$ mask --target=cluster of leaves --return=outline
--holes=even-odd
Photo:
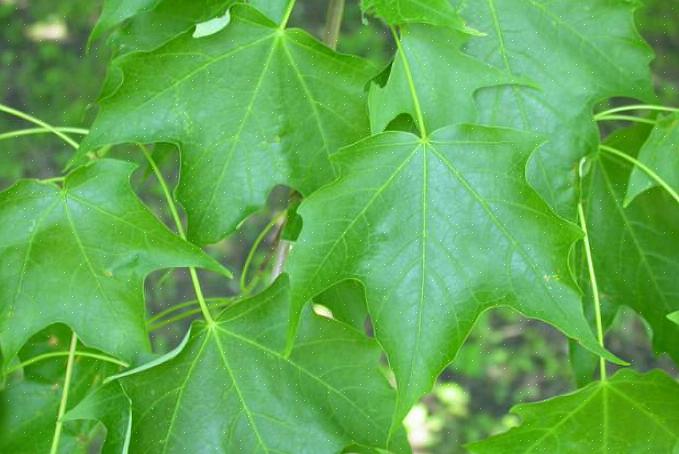
[[[679,446],[679,385],[662,371],[641,374],[626,368],[608,379],[605,361],[626,364],[604,348],[604,335],[618,309],[627,305],[644,317],[653,330],[654,348],[679,360],[679,285],[678,136],[679,112],[650,104],[593,112],[597,103],[617,95],[652,102],[650,51],[634,28],[635,1],[592,1],[490,0],[486,2],[399,0],[365,0],[362,7],[390,27],[397,49],[390,67],[382,71],[368,60],[337,53],[302,30],[288,27],[295,0],[201,0],[107,0],[91,39],[108,34],[115,50],[93,127],[79,147],[69,137],[41,122],[77,148],[66,177],[21,181],[0,195],[0,344],[6,381],[2,403],[12,410],[0,418],[0,448],[12,452],[74,452],[85,447],[101,421],[107,430],[103,452],[341,452],[409,451],[401,420],[455,356],[482,312],[501,305],[552,325],[573,340],[573,364],[584,387],[569,395],[516,409],[523,422],[517,429],[468,447],[473,452],[637,452],[671,452]],[[262,205],[275,185],[289,186],[303,203],[290,203],[285,237],[295,242],[287,259],[286,242],[264,290],[231,302],[205,300],[195,266],[229,277],[231,273],[201,248],[224,238]],[[150,271],[188,266],[202,316],[174,351],[156,358],[150,350],[142,287]],[[128,182],[134,166],[103,156],[118,144],[139,144],[166,197],[176,232],[169,230],[140,202]],[[186,233],[171,191],[144,144],[176,143],[181,153],[181,178],[175,196],[188,215]],[[640,125],[617,131],[600,144],[599,122],[630,119]],[[639,109],[670,112],[657,118],[628,116]],[[599,357],[601,380],[590,384]],[[63,377],[63,386],[47,386]]]

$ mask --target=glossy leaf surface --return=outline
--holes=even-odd
[[[530,182],[557,212],[575,220],[577,196],[577,169],[580,158],[596,150],[598,143],[598,132],[591,116],[594,103],[613,96],[623,96],[645,100],[653,98],[649,67],[652,53],[635,30],[633,14],[639,3],[635,1],[601,0],[553,1],[549,0],[494,0],[469,2],[457,0],[463,15],[468,18],[470,25],[488,36],[470,40],[467,50],[473,55],[515,76],[529,79],[535,85],[488,88],[478,94],[479,120],[487,124],[513,127],[538,133],[548,138],[549,142],[531,159],[528,174]]]
[[[104,145],[126,142],[175,142],[181,145],[182,163],[179,198],[189,214],[189,237],[200,244],[215,242],[231,232],[245,216],[263,205],[270,190],[278,184],[286,184],[306,195],[335,176],[327,156],[342,146],[359,139],[369,132],[364,87],[373,72],[373,67],[359,58],[338,55],[300,30],[283,30],[253,9],[242,5],[232,9],[230,25],[216,34],[197,39],[185,34],[154,52],[131,54],[116,61],[125,78],[116,92],[101,102],[101,111],[81,149],[82,153]]]
[[[135,166],[121,161],[103,160],[79,169],[67,176],[62,186],[31,180],[21,181],[0,194],[0,341],[6,365],[32,335],[54,323],[61,322],[73,328],[85,344],[131,362],[149,349],[144,317],[143,280],[150,272],[163,268],[197,266],[225,273],[222,267],[198,248],[176,237],[139,201],[128,181]]]
[[[422,393],[427,392],[442,369],[451,361],[481,312],[493,306],[509,306],[529,316],[550,322],[594,351],[601,352],[585,320],[567,262],[568,252],[580,235],[578,228],[557,218],[524,180],[525,161],[539,143],[533,136],[515,131],[474,126],[457,126],[435,131],[427,142],[409,133],[386,133],[371,137],[333,156],[342,176],[304,201],[298,211],[305,223],[289,262],[293,300],[297,309],[313,296],[346,279],[358,279],[365,285],[368,307],[377,337],[385,348],[399,385],[401,417]]]
[[[289,358],[283,355],[289,313],[287,280],[283,278],[265,293],[227,309],[212,327],[195,323],[184,345],[167,357],[165,362],[125,374],[120,380],[133,403],[133,419],[131,452],[232,452],[236,451],[301,453],[336,452],[351,444],[386,448],[394,401],[393,392],[379,369],[380,350],[373,340],[341,323],[306,313],[297,342]]]
[[[608,381],[593,383],[571,394],[551,399],[540,403],[520,405],[511,410],[523,420],[520,426],[502,434],[468,447],[472,453],[482,454],[525,453],[539,453],[562,454],[596,452],[607,454],[630,453],[675,453],[679,440],[679,384],[663,372],[658,371],[642,374],[629,370],[622,370]]]

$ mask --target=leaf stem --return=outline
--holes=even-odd
[[[296,3],[296,0],[289,0],[289,1],[280,24],[279,27],[280,31],[285,29],[290,18],[293,10]]]
[[[65,142],[75,149],[77,150],[79,147],[78,143],[65,134],[49,124],[39,119],[28,114],[12,108],[3,104],[0,104],[0,112],[4,112],[27,121],[35,124],[45,129],[61,138]]]
[[[199,306],[198,300],[191,300],[178,304],[174,305],[160,312],[149,318],[146,322],[147,326],[152,324],[161,319],[173,313],[186,308],[194,306]],[[212,305],[213,301],[221,301],[224,299],[214,299],[206,298],[208,305]]]
[[[616,113],[637,110],[646,110],[666,112],[679,112],[679,108],[668,107],[664,106],[656,105],[639,104],[633,105],[623,106],[607,110],[596,114],[594,118],[598,120],[601,117]]]
[[[61,435],[63,427],[63,423],[62,419],[65,413],[68,399],[69,390],[72,378],[75,355],[78,339],[76,333],[72,332],[64,382],[61,399],[58,411],[54,434],[50,451],[50,454],[57,454]]]
[[[70,352],[68,351],[61,351],[57,352],[51,352],[42,354],[31,358],[6,370],[4,374],[9,374],[15,371],[36,363],[47,359],[59,357],[69,356]],[[86,357],[112,363],[127,368],[129,364],[112,357],[100,354],[82,351],[76,351],[74,354],[79,357]]]
[[[603,115],[605,116],[600,116],[595,119],[598,121],[627,121],[647,124],[654,125],[658,123],[654,120],[646,118],[633,116],[629,115]]]
[[[605,145],[600,145],[600,149],[607,152],[622,158],[627,161],[638,167],[648,175],[653,180],[671,195],[678,204],[679,202],[679,195],[666,181],[650,168],[635,158],[615,148]]]
[[[151,332],[155,331],[173,323],[183,320],[191,316],[202,313],[202,309],[198,308],[196,309],[192,309],[154,324],[149,324],[147,329]],[[209,305],[214,308],[219,308],[223,307],[228,306],[239,300],[235,299],[233,300],[227,300],[229,301],[220,300],[213,304]],[[193,303],[197,305],[197,302]]]
[[[427,140],[427,133],[422,110],[415,86],[411,68],[396,29],[392,26],[389,26],[397,46],[398,52],[404,65],[404,69],[413,101],[417,118],[418,128],[422,139]]]
[[[54,132],[44,127],[40,127],[38,128],[31,128],[23,129],[12,131],[0,134],[0,141],[25,136],[48,133]],[[77,134],[82,135],[87,135],[89,132],[89,130],[80,128],[64,127],[53,127],[54,131],[65,133]]]
[[[242,293],[247,293],[250,289],[248,288],[247,275],[249,269],[256,252],[261,244],[274,227],[284,219],[287,214],[287,211],[281,211],[283,212],[276,214],[255,239],[244,264],[240,279],[240,288]]]
[[[153,159],[147,148],[142,144],[138,144],[154,173],[160,185],[173,219],[178,233],[181,238],[186,241],[187,239],[175,202],[162,173]],[[195,267],[189,267],[189,271],[193,287],[203,315],[208,325],[213,325],[214,321],[211,315],[203,294]]]
[[[345,0],[330,0],[327,11],[325,28],[324,31],[324,41],[328,47],[334,50],[336,49],[340,33],[342,20],[344,14]]]
[[[601,312],[601,307],[597,281],[595,273],[591,250],[588,231],[582,202],[578,202],[578,212],[580,225],[584,233],[583,243],[584,243],[591,288],[593,295],[596,323],[598,341],[601,347],[605,349],[604,340],[604,336]],[[601,380],[605,381],[607,377],[605,359],[599,356],[600,376]]]

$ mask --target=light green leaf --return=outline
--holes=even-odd
[[[403,29],[401,33],[401,49],[397,54],[391,68],[388,81],[384,87],[373,85],[371,89],[369,99],[371,130],[376,133],[384,131],[389,123],[400,114],[406,113],[417,119],[416,107],[409,91],[410,78],[417,89],[426,128],[431,131],[452,124],[475,121],[478,115],[474,98],[476,91],[483,87],[520,82],[524,81],[464,53],[460,49],[470,37],[459,32],[430,26],[418,26],[414,25]]]
[[[598,346],[585,319],[566,259],[572,246],[581,235],[578,228],[556,217],[524,180],[525,161],[539,143],[534,136],[516,131],[475,126],[455,126],[437,130],[426,142],[409,133],[389,132],[366,139],[332,156],[342,175],[336,182],[311,195],[299,208],[304,224],[298,243],[293,249],[289,261],[293,300],[296,310],[315,295],[345,279],[359,279],[365,286],[368,307],[378,340],[385,349],[397,380],[400,398],[397,414],[400,418],[423,393],[427,392],[443,368],[453,359],[481,312],[495,306],[509,306],[528,316],[547,321],[596,352],[606,354]]]
[[[679,112],[670,115],[658,118],[657,123],[650,136],[639,153],[638,160],[659,176],[675,191],[679,191]],[[658,185],[644,170],[635,167],[632,171],[625,199],[625,205],[629,204],[639,194]]]
[[[313,299],[314,304],[319,304],[329,309],[332,313],[334,319],[347,323],[360,331],[364,330],[368,316],[365,299],[365,291],[360,281],[348,280],[339,283],[320,294]]]
[[[103,160],[77,170],[66,177],[63,186],[32,180],[21,181],[0,194],[0,343],[6,365],[32,335],[51,324],[61,322],[73,328],[85,344],[131,362],[150,349],[144,318],[143,282],[146,275],[157,269],[174,267],[199,266],[218,272],[227,273],[220,265],[194,246],[173,235],[138,199],[129,184],[129,178],[135,166],[121,161]]]
[[[362,10],[367,14],[375,15],[390,25],[401,25],[411,23],[418,23],[449,27],[463,31],[473,31],[467,28],[463,19],[453,7],[449,0],[362,0],[361,3]]]
[[[90,41],[94,41],[119,25],[128,19],[146,11],[150,11],[163,0],[105,0],[101,14],[90,36]]]
[[[131,452],[251,452],[310,453],[339,452],[347,445],[385,447],[394,405],[394,393],[379,369],[380,350],[375,341],[341,323],[306,313],[296,345],[289,356],[284,356],[289,307],[287,278],[281,278],[266,292],[228,308],[211,327],[197,322],[183,345],[165,358],[165,362],[123,374],[120,380],[133,405]]]
[[[0,393],[0,452],[16,454],[46,453],[50,451],[55,428],[58,409],[62,394],[67,357],[62,356],[44,360],[25,367],[21,373],[16,373],[9,377],[7,386]],[[101,384],[105,377],[114,373],[118,370],[117,366],[85,358],[77,358],[74,369],[69,395],[70,407],[84,397],[90,389]],[[71,334],[71,330],[62,325],[54,325],[42,331],[31,338],[18,355],[19,359],[24,361],[42,354],[67,351]],[[68,454],[86,454],[93,439],[94,431],[94,422],[65,422],[59,445],[59,453]]]
[[[592,119],[592,110],[595,103],[615,95],[648,100],[653,98],[649,64],[653,55],[636,30],[634,23],[634,12],[638,5],[636,0],[500,0],[472,1],[456,0],[472,26],[489,36],[470,40],[467,49],[469,53],[515,76],[529,78],[538,88],[524,86],[498,87],[481,90],[478,95],[479,120],[486,124],[514,127],[538,133],[550,139],[534,156],[529,163],[528,177],[530,182],[559,214],[575,220],[577,199],[577,169],[580,158],[595,151],[598,144],[598,131]]]
[[[77,406],[64,415],[64,421],[92,420],[102,422],[107,430],[105,441],[101,449],[101,454],[127,454],[131,432],[132,414],[131,402],[122,389],[119,383],[113,382],[100,387],[87,395]]]
[[[624,368],[608,381],[593,383],[573,393],[538,403],[520,405],[511,410],[523,420],[521,425],[505,433],[467,447],[473,453],[506,454],[533,453],[566,454],[599,452],[603,454],[638,453],[673,453],[679,438],[679,384],[663,372],[658,371],[642,374]]]
[[[129,54],[116,61],[126,76],[117,92],[101,102],[101,111],[81,149],[81,155],[104,145],[127,142],[173,142],[181,145],[182,163],[179,197],[189,215],[189,238],[201,244],[219,241],[247,215],[263,205],[270,190],[276,185],[286,184],[307,195],[335,176],[328,155],[340,147],[367,135],[369,129],[365,103],[365,83],[373,74],[372,66],[357,58],[336,54],[300,30],[282,30],[251,8],[240,5],[231,9],[231,24],[219,33],[198,39],[185,34],[154,52]]]
[[[670,320],[679,325],[679,311],[675,311],[667,316]]]

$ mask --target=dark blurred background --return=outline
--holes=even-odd
[[[563,336],[543,323],[527,320],[509,311],[494,311],[483,316],[457,359],[443,374],[436,388],[413,409],[406,422],[413,447],[420,453],[462,453],[461,444],[504,430],[516,422],[507,412],[516,403],[540,400],[575,388],[568,362],[567,343]],[[0,102],[27,112],[56,126],[88,127],[95,113],[95,103],[109,58],[104,43],[96,43],[88,54],[84,45],[101,9],[101,2],[89,0],[0,0]],[[679,106],[679,3],[675,0],[647,0],[637,16],[640,31],[657,52],[654,67],[655,81],[661,104]],[[73,151],[50,135],[32,135],[0,141],[0,191],[21,177],[49,177],[58,175]],[[393,46],[383,28],[374,20],[363,20],[356,0],[348,0],[339,45],[340,51],[362,55],[384,65],[388,63]],[[610,349],[642,371],[658,366],[677,374],[669,359],[653,357],[646,326],[634,313],[622,312],[607,339]],[[210,248],[210,252],[235,270],[240,270],[255,240],[276,213],[283,208],[288,193],[282,189],[273,193],[268,207],[250,218],[232,237]],[[147,282],[149,315],[157,314],[177,303],[194,298],[187,276],[181,271],[154,274]],[[161,194],[136,150],[121,147],[114,151],[115,156],[139,162],[140,166],[133,183],[143,199],[160,218],[167,219]],[[326,1],[308,0],[298,2],[293,21],[319,37],[324,26]],[[185,318],[181,323],[155,324],[153,334],[156,350],[162,351],[172,347],[183,336],[189,319]],[[254,256],[253,265],[254,275],[264,274],[270,266],[279,229],[275,226],[269,230]],[[223,297],[237,294],[237,279],[228,284],[205,274],[204,279],[211,295]],[[177,154],[169,146],[155,150],[166,173],[176,178]],[[32,125],[0,113],[0,134]]]

